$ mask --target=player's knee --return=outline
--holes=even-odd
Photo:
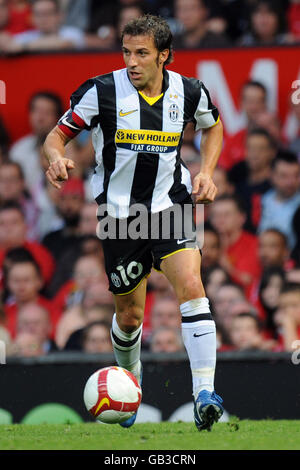
[[[192,299],[200,298],[205,296],[205,294],[202,282],[200,276],[193,275],[183,281],[180,291],[179,295],[179,299],[180,303],[183,303],[188,301]]]
[[[137,329],[138,329],[141,324],[143,320],[143,309],[137,306],[134,306],[118,311],[118,323],[121,330],[127,333],[131,333]]]

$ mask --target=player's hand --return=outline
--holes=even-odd
[[[59,184],[59,182],[68,180],[68,171],[73,169],[75,168],[75,164],[74,163],[71,159],[65,158],[61,158],[57,160],[56,160],[50,164],[48,169],[46,172],[46,176],[48,180],[55,188],[59,189],[61,188],[61,184]]]
[[[207,174],[199,172],[194,178],[192,194],[196,194],[195,202],[202,204],[208,204],[214,201],[217,193],[217,188],[213,181],[211,176]]]

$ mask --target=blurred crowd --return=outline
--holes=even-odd
[[[60,97],[51,92],[37,91],[28,102],[28,117],[31,133],[12,143],[0,117],[0,340],[6,342],[8,356],[37,356],[59,351],[81,351],[85,353],[112,353],[110,330],[114,307],[105,272],[101,242],[97,235],[97,206],[93,199],[89,183],[95,164],[90,134],[84,131],[66,146],[66,155],[75,161],[75,169],[59,191],[47,183],[45,172],[48,165],[42,149],[46,135],[54,127],[64,111]],[[226,135],[222,152],[214,177],[219,196],[211,206],[197,206],[196,218],[199,242],[204,241],[202,249],[202,278],[217,326],[218,351],[256,350],[291,351],[295,340],[300,340],[300,104],[290,104],[294,120],[294,132],[287,136],[277,115],[268,110],[268,89],[259,81],[248,81],[241,87],[240,110],[244,117],[244,127],[234,135]],[[107,2],[37,0],[33,2],[0,0],[0,27],[3,31],[1,47],[11,41],[10,52],[18,44],[32,44],[46,45],[44,34],[31,28],[33,19],[35,27],[48,24],[46,18],[52,8],[52,24],[60,25],[53,36],[53,44],[74,47],[73,39],[90,41],[89,47],[108,47],[109,42],[100,42],[116,36],[116,16],[129,9],[148,8],[167,17],[182,46],[216,45],[217,38],[243,45],[270,42],[283,43],[285,37],[292,41],[299,37],[299,2],[280,2],[286,15],[274,16],[278,6],[276,2],[226,1],[212,1],[208,10],[202,0],[150,1],[144,3],[118,0],[107,8]],[[142,349],[154,352],[172,352],[183,351],[180,310],[171,285],[161,273],[153,270],[148,281]],[[200,170],[199,151],[201,136],[187,126],[182,147],[182,157],[193,176]],[[190,35],[188,12],[198,10],[197,25],[204,24],[204,35]],[[263,35],[267,24],[273,24],[276,34],[267,38],[258,35],[258,24]],[[228,8],[239,12],[240,23],[232,24]],[[64,12],[65,22],[61,26],[59,8]],[[81,14],[72,16],[75,6]],[[285,30],[278,29],[284,18]]]
[[[174,37],[175,49],[194,48],[283,45],[300,43],[300,0],[116,0],[112,2],[105,0],[0,0],[0,54],[12,54],[35,51],[77,49],[120,50],[120,38],[123,27],[128,21],[147,13],[158,14],[168,21]]]

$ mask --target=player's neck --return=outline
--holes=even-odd
[[[163,71],[161,70],[155,77],[153,80],[149,80],[149,81],[144,87],[139,89],[140,92],[149,97],[155,97],[161,94],[163,90]]]

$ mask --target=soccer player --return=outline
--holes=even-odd
[[[44,148],[50,165],[46,173],[48,179],[57,189],[68,176],[68,171],[74,167],[73,161],[64,157],[64,145],[83,129],[92,129],[97,165],[92,181],[95,199],[99,205],[98,216],[100,224],[113,220],[118,222],[116,234],[111,232],[103,242],[106,270],[115,302],[116,313],[113,318],[111,335],[117,364],[129,370],[141,381],[140,347],[147,279],[152,267],[163,272],[173,286],[180,305],[183,339],[190,361],[193,385],[195,424],[199,430],[208,429],[223,413],[222,400],[214,391],[214,378],[216,358],[216,342],[215,325],[200,277],[200,252],[196,243],[195,232],[178,232],[178,216],[171,217],[173,208],[192,206],[192,192],[196,203],[206,204],[214,200],[217,190],[212,177],[221,149],[223,131],[217,108],[212,104],[208,91],[199,80],[182,76],[165,68],[172,60],[172,35],[166,21],[156,16],[146,15],[128,22],[122,33],[122,50],[126,67],[88,80],[72,94],[70,108],[47,137]],[[195,176],[192,184],[189,172],[180,158],[180,149],[185,125],[192,120],[197,130],[202,128],[201,155],[201,171]],[[130,209],[137,204],[146,209],[150,223],[148,239],[130,236],[129,227],[124,237],[122,221],[134,221],[138,218]],[[166,240],[162,228],[168,215],[170,233]],[[136,415],[121,425],[128,427],[134,423]],[[155,231],[154,220],[158,220],[159,236]],[[103,204],[108,210],[101,213]]]

